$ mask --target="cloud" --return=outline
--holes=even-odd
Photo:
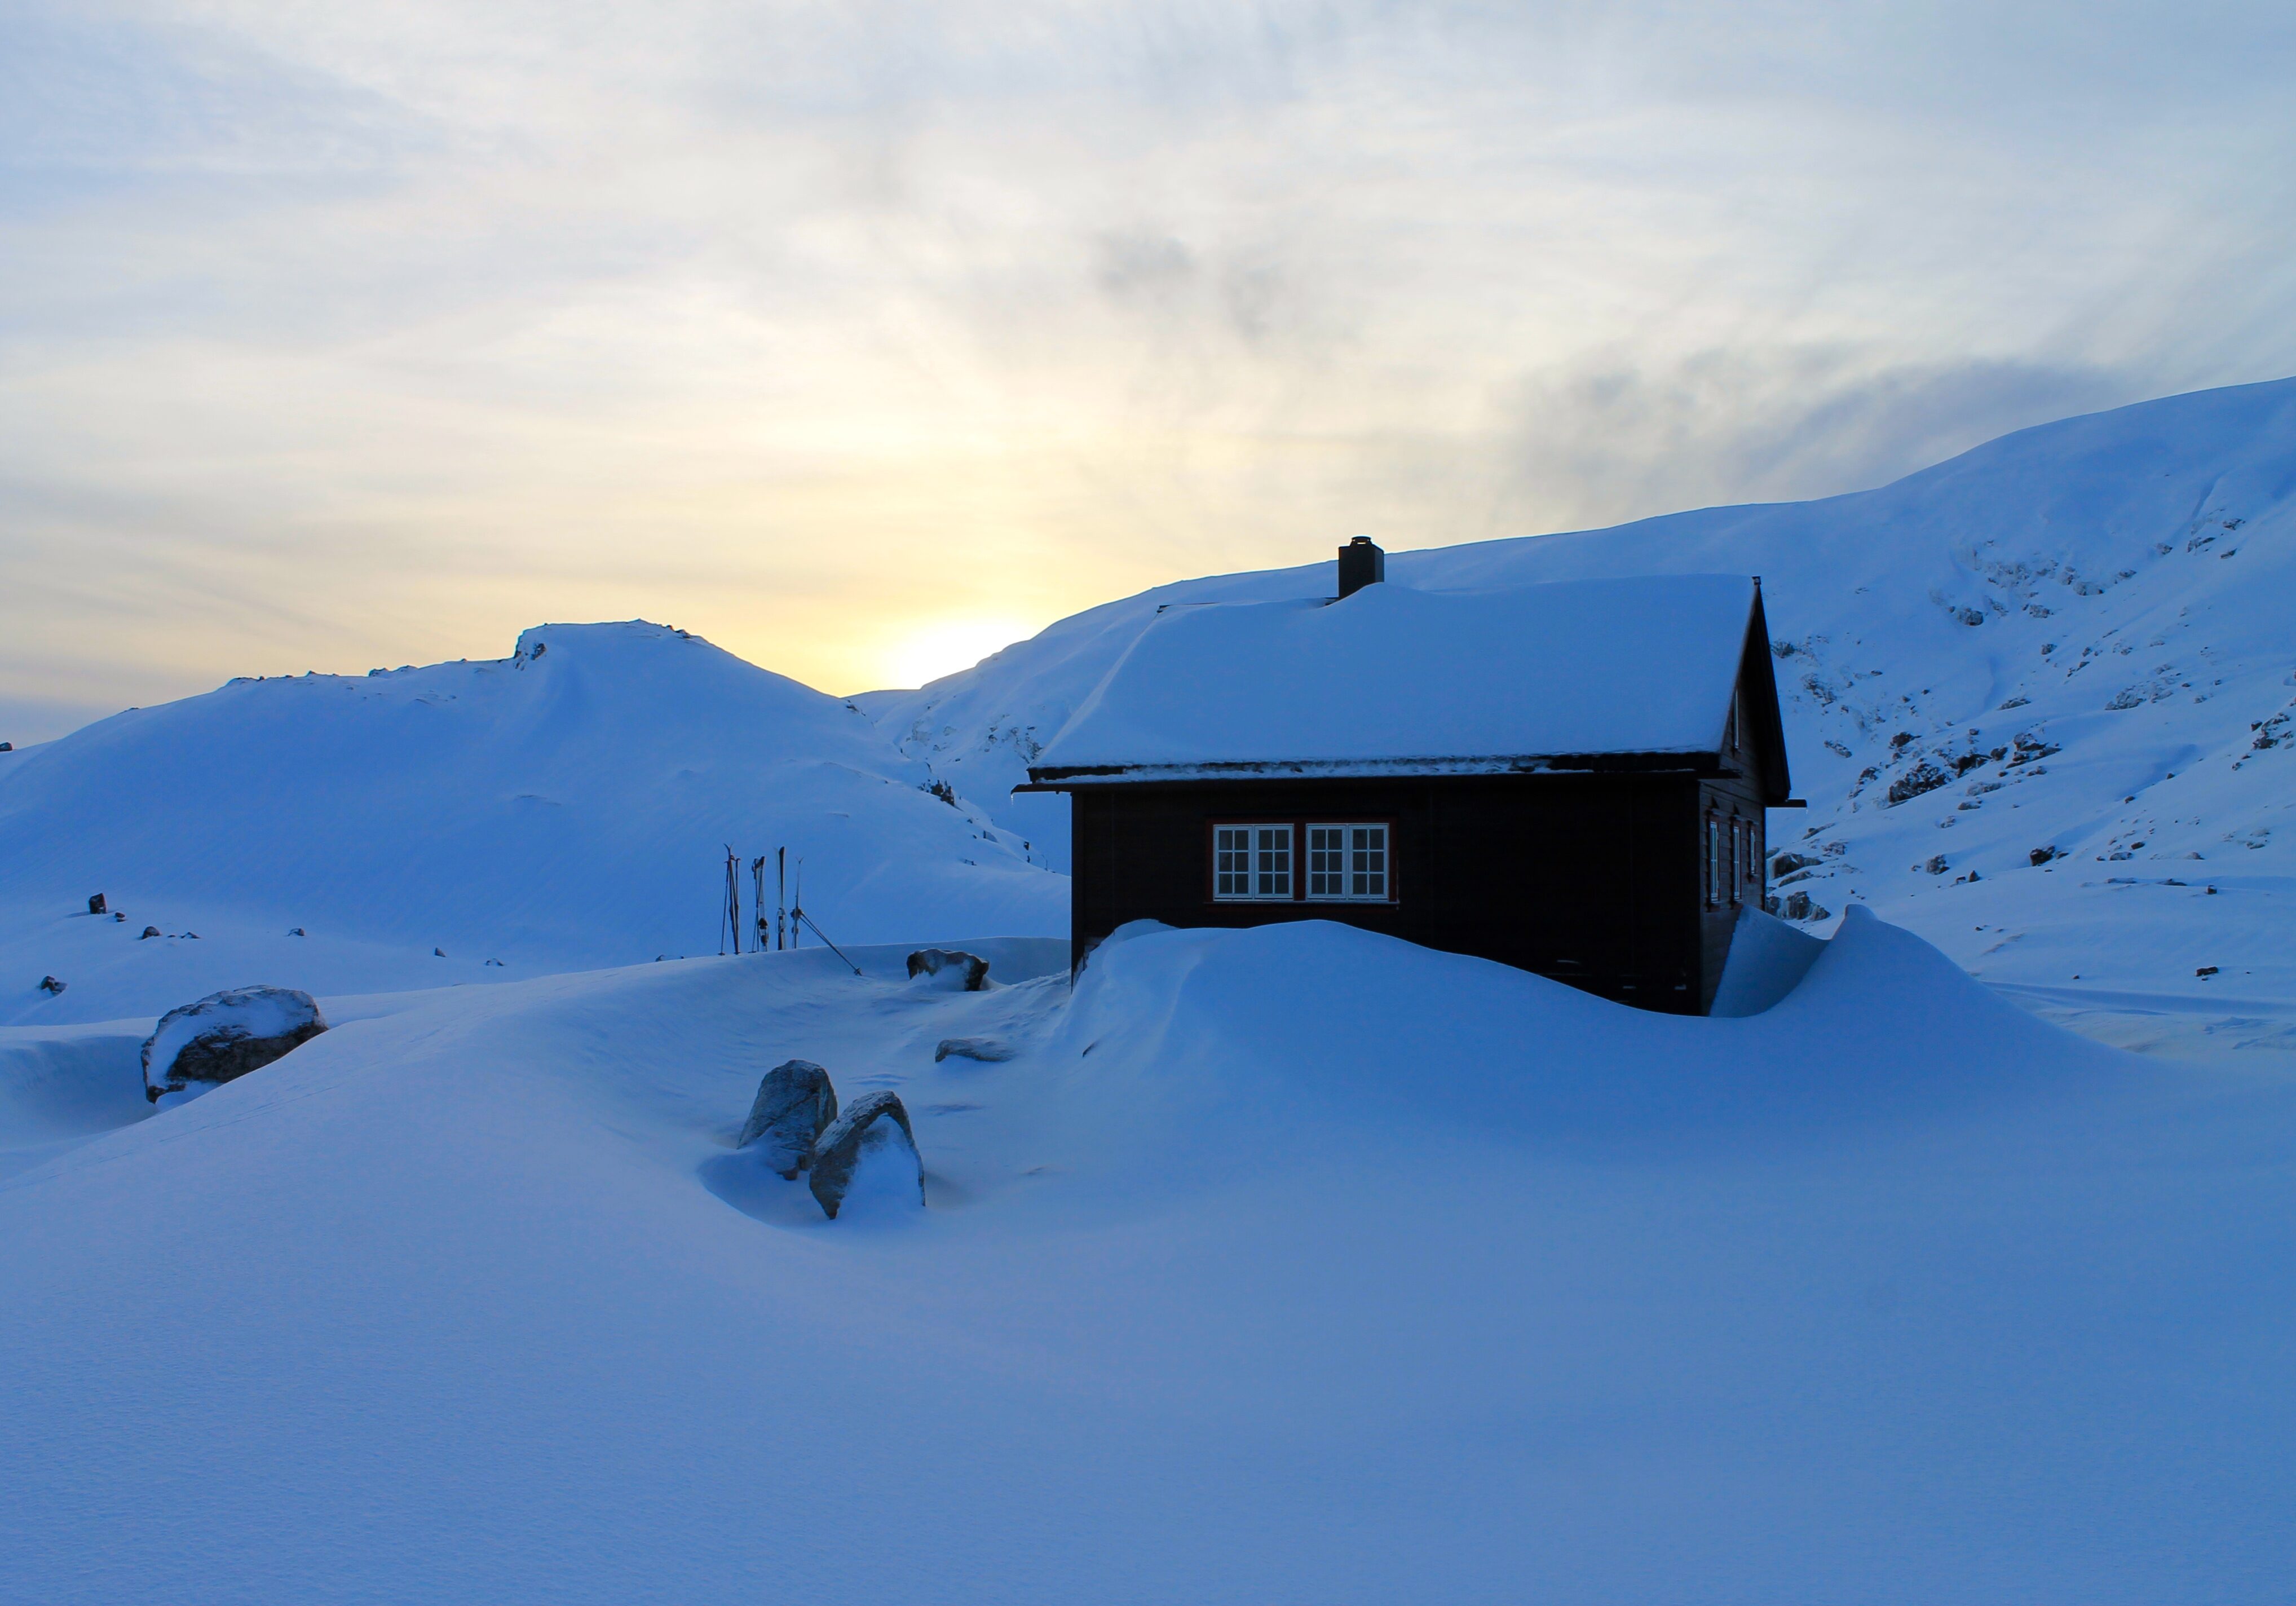
[[[2163,391],[2296,373],[2296,275],[2284,221],[2296,208],[2296,39],[2284,7],[1745,6],[1043,4],[270,6],[20,4],[0,15],[0,693],[76,705],[94,687],[135,702],[248,674],[493,653],[543,617],[665,617],[835,691],[889,678],[893,644],[980,619],[1047,619],[1129,588],[1210,569],[1295,561],[1359,530],[1404,546],[1587,524],[1722,499],[1818,496],[1888,479],[2005,429]]]
[[[1619,522],[1694,505],[1790,499],[1883,484],[2017,429],[2141,399],[2145,393],[2126,375],[2102,369],[1981,359],[1944,364],[1879,363],[1853,347],[1705,351],[1656,362],[1638,354],[1611,352],[1564,370],[1527,376],[1512,398],[1517,504],[1578,527]]]

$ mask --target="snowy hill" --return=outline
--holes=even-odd
[[[1773,815],[1830,943],[1757,922],[1773,963],[1733,1018],[1644,1014],[1519,971],[1325,922],[1116,935],[1069,985],[1065,884],[1015,841],[1055,823],[1004,793],[1166,602],[1315,596],[1331,566],[1193,582],[1081,614],[934,688],[839,701],[648,624],[538,627],[502,661],[236,684],[0,758],[0,1595],[47,1602],[821,1600],[824,1601],[2278,1601],[2296,1564],[2286,1506],[2288,1287],[2296,1273],[2296,959],[2289,956],[2296,382],[2185,397],[2021,433],[1881,491],[1797,506],[1715,510],[1607,531],[1393,556],[1390,617],[1420,613],[1406,594],[1656,572],[1763,575],[1807,817]],[[827,1065],[843,1099],[898,1091],[914,1125],[929,1205],[837,1219],[734,1142],[765,1069],[796,1056]],[[255,980],[316,990],[332,1028],[248,1076],[173,1104],[144,1102],[138,1046],[161,1009]],[[621,963],[713,950],[720,845],[804,855],[807,901],[867,974],[817,951]],[[905,977],[907,946],[975,930],[998,987],[969,995]],[[2139,1060],[2038,1020],[2002,996],[2168,1059]],[[100,889],[127,920],[70,913]]]
[[[2296,380],[2187,395],[2021,431],[1881,489],[1812,503],[1703,510],[1604,530],[1390,554],[1390,583],[1436,590],[1654,573],[1733,572],[1762,575],[1802,816],[1774,815],[1773,845],[1811,859],[1789,882],[1834,913],[1862,901],[1922,931],[1983,977],[2031,988],[2072,988],[2051,1006],[2078,1012],[2107,990],[2126,1008],[2218,1014],[2210,989],[2263,1004],[2246,1038],[2296,1045],[2296,958],[2286,944],[2296,898]],[[1332,563],[1169,586],[1078,615],[922,691],[857,700],[909,753],[1065,862],[1060,799],[1001,799],[1162,606],[1329,595]]]
[[[972,995],[905,984],[897,951],[865,954],[866,980],[814,954],[717,958],[327,1005],[335,1030],[191,1104],[139,1119],[131,1037],[116,1055],[124,1126],[0,1184],[0,1333],[12,1389],[0,1425],[6,1594],[45,1602],[374,1600],[1358,1602],[1502,1601],[2259,1602],[2281,1599],[2296,1553],[2286,1516],[2286,1290],[2296,1267],[2286,1080],[2163,1069],[2064,1035],[1991,996],[1911,937],[1860,917],[1770,1013],[1741,1021],[1644,1015],[1520,972],[1321,922],[1138,937],[1104,947],[1072,996],[1062,975]],[[843,1094],[893,1087],[914,1111],[933,1203],[907,1219],[833,1222],[732,1141],[762,1069],[794,1053],[827,1064]],[[993,1037],[1011,1061],[934,1060],[940,1038]]]
[[[46,746],[0,756],[0,1020],[72,1021],[158,1012],[224,986],[261,981],[324,992],[426,987],[715,951],[724,843],[751,857],[783,846],[803,859],[806,907],[840,944],[926,939],[960,930],[1055,936],[1066,930],[1065,881],[1028,863],[1018,843],[927,791],[924,765],[900,758],[852,708],[670,628],[636,623],[529,630],[511,659],[374,673],[235,682],[205,696],[119,715]],[[126,922],[76,914],[99,890]],[[32,985],[52,972],[70,989],[51,998]]]

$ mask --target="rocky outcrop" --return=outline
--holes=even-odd
[[[924,1207],[922,1165],[906,1111],[898,1095],[889,1091],[868,1094],[855,1102],[820,1138],[812,1155],[809,1186],[828,1217],[835,1220],[849,1200],[904,1210]]]
[[[224,990],[168,1012],[142,1047],[142,1061],[147,1098],[155,1101],[164,1093],[181,1090],[187,1082],[223,1083],[270,1064],[329,1028],[313,997],[298,989],[260,986]]]
[[[1950,773],[1924,759],[1913,769],[1893,782],[1888,790],[1887,799],[1889,805],[1895,806],[1948,783],[1954,778]]]
[[[1017,1052],[1008,1045],[994,1039],[977,1037],[962,1037],[940,1040],[933,1058],[937,1063],[954,1056],[986,1062],[1000,1062],[1013,1059]]]
[[[987,960],[965,952],[930,948],[911,953],[907,959],[907,975],[913,979],[924,976],[947,984],[948,990],[980,991],[986,989],[988,967]]]
[[[1794,922],[1816,922],[1830,918],[1832,912],[1816,903],[1806,890],[1796,890],[1781,897],[1775,895],[1764,900],[1764,911],[1774,916]]]
[[[816,1143],[838,1118],[839,1103],[830,1077],[824,1068],[809,1061],[792,1059],[769,1071],[763,1078],[736,1143],[738,1149],[758,1143],[765,1161],[784,1177],[792,1179],[809,1164]]]

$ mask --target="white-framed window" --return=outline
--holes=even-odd
[[[1390,894],[1390,828],[1385,823],[1311,823],[1308,824],[1308,899],[1322,901],[1387,901]]]
[[[1734,817],[1730,825],[1729,901],[1734,906],[1741,904],[1747,861],[1745,851],[1746,823],[1741,819]]]
[[[1706,903],[1710,907],[1718,905],[1720,899],[1720,880],[1722,866],[1722,853],[1720,823],[1718,816],[1710,813],[1706,817],[1705,891]]]
[[[1214,897],[1220,901],[1292,899],[1293,896],[1293,825],[1286,823],[1216,824],[1214,828]]]

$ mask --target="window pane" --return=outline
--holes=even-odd
[[[1262,897],[1288,897],[1291,893],[1291,865],[1292,832],[1289,826],[1260,827],[1257,832],[1259,840],[1258,893]]]
[[[1311,897],[1327,897],[1340,896],[1341,889],[1341,832],[1339,828],[1329,826],[1309,826],[1309,880],[1308,893]]]
[[[1386,894],[1386,829],[1382,826],[1359,826],[1352,831],[1351,893],[1357,897],[1383,898]]]
[[[1228,826],[1215,828],[1215,897],[1248,898],[1252,893],[1251,865],[1251,832],[1248,827]]]

